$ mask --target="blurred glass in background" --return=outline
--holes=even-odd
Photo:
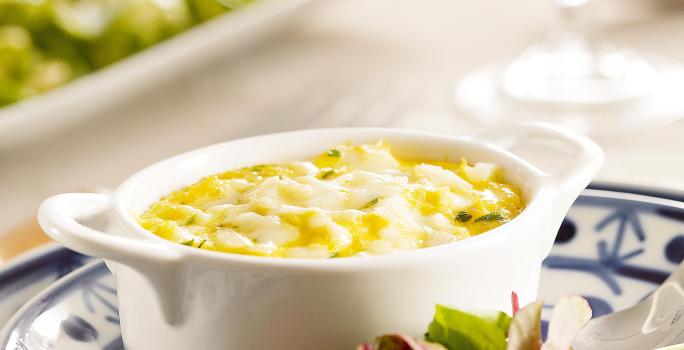
[[[197,24],[237,7],[248,0],[235,0],[222,2],[202,0],[0,0],[0,106],[10,104],[52,88],[110,64]]]
[[[512,122],[523,120],[543,120],[565,125],[590,134],[607,134],[639,130],[664,124],[684,117],[684,103],[677,92],[684,90],[684,67],[679,63],[668,58],[615,45],[605,40],[599,28],[584,20],[592,9],[588,6],[601,0],[554,0],[561,18],[560,27],[551,32],[543,41],[532,46],[510,61],[486,66],[467,75],[457,87],[455,94],[457,104],[465,113],[485,123]]]

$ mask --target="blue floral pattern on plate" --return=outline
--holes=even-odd
[[[35,349],[106,350],[123,349],[120,332],[116,292],[114,279],[104,263],[98,260],[90,262],[60,280],[28,302],[8,323],[2,334],[0,349],[12,349],[31,350]]]
[[[543,314],[547,319],[554,302],[559,298],[572,293],[582,295],[588,299],[596,316],[626,308],[640,301],[661,283],[684,257],[684,197],[677,201],[662,198],[680,199],[676,195],[644,196],[625,193],[644,190],[587,190],[573,206],[560,229],[550,256],[544,262],[540,287],[540,298],[546,301]],[[0,350],[33,349],[123,350],[120,332],[114,279],[102,261],[94,261],[63,278],[26,304],[6,326],[0,336]],[[12,283],[12,278],[0,271],[0,296]],[[14,293],[22,293],[21,287],[16,287]]]
[[[0,325],[4,324],[24,303],[40,291],[75,269],[81,267],[88,261],[93,259],[62,247],[56,244],[52,244],[28,253],[0,271]]]

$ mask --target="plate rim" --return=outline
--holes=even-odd
[[[18,324],[29,311],[45,305],[45,301],[57,295],[61,295],[61,291],[68,288],[80,279],[96,273],[102,273],[101,269],[109,271],[104,261],[98,258],[97,260],[88,262],[82,266],[72,271],[66,275],[40,291],[21,306],[3,326],[0,332],[0,349],[5,350],[10,343],[12,330],[17,329]]]
[[[668,188],[664,186],[659,186],[655,183],[633,184],[633,183],[617,181],[592,181],[585,190],[599,190],[624,194],[628,194],[637,195],[659,199],[666,199],[678,202],[684,202],[684,190],[677,188]]]
[[[607,198],[652,204],[663,206],[672,207],[678,209],[684,210],[684,197],[680,200],[670,198],[678,198],[676,197],[668,197],[652,196],[639,193],[615,191],[596,187],[598,188],[586,188],[578,198],[587,197]]]
[[[49,260],[51,258],[60,253],[71,252],[78,255],[79,253],[72,251],[56,242],[49,242],[49,243],[41,245],[32,249],[27,250],[16,257],[9,260],[0,270],[0,285],[3,285],[5,281],[10,280],[18,274],[27,270],[45,260]]]

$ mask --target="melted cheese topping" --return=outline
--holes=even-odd
[[[155,203],[139,217],[139,223],[148,230],[166,239],[197,248],[233,253],[275,257],[320,258],[383,254],[444,244],[482,233],[514,218],[525,207],[519,189],[505,181],[499,167],[488,163],[469,165],[464,159],[460,163],[405,160],[395,157],[387,143],[380,141],[374,144],[354,145],[346,144],[331,149],[310,161],[298,161],[280,164],[263,164],[213,175],[167,196]]]

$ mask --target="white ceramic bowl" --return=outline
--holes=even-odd
[[[248,349],[314,350],[327,349],[351,349],[356,345],[386,331],[401,331],[420,336],[426,329],[437,303],[469,308],[510,310],[510,293],[516,291],[522,304],[535,300],[542,260],[548,254],[557,230],[568,208],[598,170],[604,159],[600,148],[590,140],[573,132],[542,124],[526,124],[491,133],[483,139],[458,137],[409,130],[368,128],[306,130],[248,138],[214,145],[171,158],[151,166],[130,177],[111,195],[76,193],[58,195],[46,200],[38,211],[40,224],[50,237],[77,251],[104,258],[116,276],[123,338],[127,350]],[[380,139],[389,141],[396,153],[404,157],[495,162],[504,168],[507,179],[522,188],[527,205],[526,209],[512,221],[481,235],[441,246],[375,257],[309,260],[261,257],[206,251],[167,241],[147,231],[136,223],[135,216],[162,196],[211,174],[249,165],[306,159],[342,142],[366,143]],[[556,173],[547,174],[508,151],[506,147],[540,141],[564,144],[571,152],[564,167]],[[100,232],[81,224],[85,220],[108,211],[118,218],[121,234]]]

